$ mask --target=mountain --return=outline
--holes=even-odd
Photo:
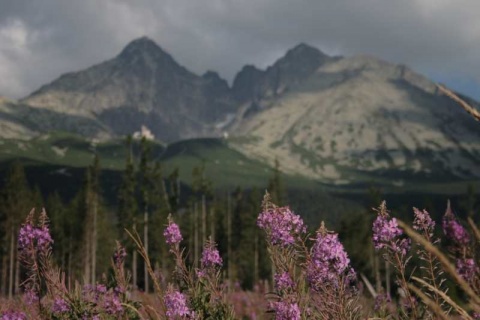
[[[270,164],[279,158],[283,171],[316,179],[328,185],[364,186],[372,182],[394,187],[427,183],[445,183],[480,178],[480,126],[453,101],[438,92],[435,83],[405,66],[391,63],[371,56],[332,57],[311,46],[302,43],[294,47],[265,70],[248,64],[237,74],[231,86],[213,70],[198,76],[177,63],[174,58],[150,39],[144,37],[132,41],[114,58],[84,70],[66,74],[18,101],[0,100],[0,138],[30,138],[52,131],[62,131],[79,134],[86,138],[113,139],[138,131],[143,126],[149,129],[158,140],[171,144],[185,139],[229,137],[224,143],[250,159]],[[477,102],[465,97],[475,107],[480,107]]]
[[[236,105],[224,80],[214,73],[207,73],[203,77],[195,75],[180,65],[166,52],[150,39],[143,37],[129,43],[117,57],[79,72],[69,73],[42,87],[20,102],[29,106],[75,117],[90,123],[97,123],[102,129],[91,132],[90,136],[119,136],[129,134],[137,130],[143,125],[147,127],[161,140],[169,142],[195,137],[220,135],[217,124],[225,120],[227,116],[235,111]]]
[[[351,185],[376,181],[392,186],[401,186],[406,183],[433,181],[447,181],[480,177],[480,125],[452,100],[439,93],[433,82],[402,65],[392,64],[370,56],[331,59],[323,63],[313,73],[290,85],[289,90],[282,94],[264,97],[250,106],[253,112],[246,111],[230,128],[234,135],[242,137],[235,144],[238,150],[255,158],[273,163],[274,159],[280,159],[283,167],[286,171],[316,178],[329,184],[346,184]],[[264,104],[265,108],[257,108],[257,104]]]

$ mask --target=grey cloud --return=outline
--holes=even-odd
[[[479,98],[480,78],[480,21],[475,13],[480,11],[480,2],[473,0],[413,0],[409,1],[353,0],[200,0],[193,1],[175,0],[105,0],[65,1],[43,0],[34,1],[4,0],[0,2],[0,31],[14,19],[22,21],[31,36],[17,58],[6,58],[7,48],[0,43],[0,63],[11,62],[10,68],[0,67],[0,77],[7,73],[12,79],[10,87],[0,80],[0,94],[22,96],[65,72],[81,69],[114,56],[133,38],[146,35],[152,38],[186,67],[200,74],[208,70],[215,70],[229,80],[246,63],[264,67],[272,63],[288,49],[300,42],[307,42],[330,54],[352,55],[361,53],[374,55],[393,62],[406,64],[427,75],[434,76],[452,86]],[[455,79],[469,79],[475,86],[455,83]]]

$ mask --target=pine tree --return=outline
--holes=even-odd
[[[127,236],[123,229],[128,229],[132,228],[137,213],[138,207],[135,195],[136,186],[135,171],[132,148],[132,139],[129,135],[126,140],[126,163],[121,185],[118,192],[118,231],[121,236],[122,242],[127,242]]]
[[[32,202],[32,192],[27,182],[23,166],[18,162],[14,162],[9,169],[7,173],[5,183],[1,193],[1,210],[5,219],[4,228],[2,233],[4,234],[2,248],[9,248],[8,257],[5,251],[2,260],[2,282],[5,286],[4,290],[6,290],[10,298],[19,288],[20,279],[19,266],[16,251],[16,241],[19,226],[30,210],[34,205]]]
[[[69,227],[67,222],[68,212],[58,192],[56,191],[48,196],[46,204],[46,209],[50,219],[52,237],[55,241],[53,250],[54,258],[58,265],[61,266],[62,270],[66,270],[67,264],[67,259],[69,248],[68,244],[69,242],[69,234],[68,236]]]
[[[282,174],[280,170],[280,162],[276,158],[275,163],[273,170],[273,174],[269,181],[267,190],[271,196],[272,202],[279,206],[286,205],[287,201],[285,186],[284,186],[282,178]]]
[[[143,232],[144,236],[143,243],[145,251],[148,255],[149,252],[149,212],[150,208],[149,208],[151,196],[152,173],[150,160],[151,156],[151,149],[150,145],[147,140],[146,137],[142,137],[141,142],[141,150],[139,170],[140,178],[140,207],[143,212]],[[148,272],[147,265],[144,261],[144,290],[147,294],[149,290],[149,277]]]
[[[168,195],[166,192],[165,183],[162,172],[162,167],[159,162],[155,162],[153,166],[151,177],[151,189],[150,204],[151,220],[149,228],[150,234],[161,235],[167,222],[167,218],[169,213],[169,208]],[[150,239],[151,251],[152,252],[151,256],[154,262],[157,266],[162,268],[162,274],[166,275],[167,270],[168,252],[168,248],[162,236],[157,236]]]
[[[126,140],[126,163],[122,181],[118,194],[118,200],[119,204],[118,209],[118,231],[121,236],[122,242],[126,244],[128,252],[132,252],[132,261],[131,263],[134,287],[137,285],[137,274],[136,270],[137,256],[136,249],[131,245],[131,241],[128,241],[127,236],[123,229],[136,229],[136,221],[138,210],[138,206],[136,198],[136,178],[132,147],[132,139],[129,135]]]

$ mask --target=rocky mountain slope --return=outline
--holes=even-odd
[[[231,128],[241,139],[235,145],[246,154],[272,162],[276,158],[281,160],[285,170],[319,178],[327,183],[348,184],[380,177],[392,184],[402,185],[405,178],[410,178],[442,180],[480,176],[479,162],[480,158],[480,125],[455,103],[438,92],[434,83],[404,66],[392,64],[369,56],[357,56],[326,61],[315,72],[290,86],[284,94],[262,99],[264,108],[257,108],[258,103],[252,103],[248,108],[256,111],[244,113]]]

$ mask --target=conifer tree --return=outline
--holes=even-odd
[[[273,174],[269,181],[267,189],[271,196],[272,202],[279,206],[286,205],[287,201],[285,186],[284,186],[282,178],[282,174],[280,170],[280,162],[276,157],[275,164],[273,170]]]
[[[118,192],[118,231],[121,236],[122,242],[126,242],[127,236],[123,229],[127,228],[130,229],[133,225],[135,216],[136,216],[138,208],[135,196],[136,183],[135,174],[135,168],[133,159],[132,140],[131,136],[128,136],[126,140],[126,163],[121,185]]]
[[[136,178],[132,146],[132,137],[127,135],[126,142],[126,163],[121,185],[118,194],[118,200],[119,204],[118,209],[118,231],[123,243],[125,243],[129,252],[132,252],[132,260],[131,264],[134,286],[136,286],[137,275],[136,268],[136,250],[127,239],[127,235],[124,231],[125,228],[128,229],[136,228],[136,221],[138,209],[138,206],[136,198]]]
[[[144,237],[143,242],[145,250],[148,255],[149,251],[149,216],[151,193],[152,185],[152,173],[150,160],[151,147],[145,136],[141,138],[141,151],[139,168],[140,180],[140,200],[139,198],[140,207],[143,212],[143,231]],[[144,289],[147,294],[149,290],[149,277],[148,272],[147,265],[144,261]]]
[[[48,196],[46,203],[46,209],[50,219],[50,222],[52,237],[55,240],[53,254],[58,265],[61,266],[62,270],[66,270],[67,264],[67,259],[69,248],[69,235],[68,233],[70,229],[68,223],[68,212],[58,192],[56,191]]]
[[[23,166],[18,162],[14,162],[9,169],[7,173],[5,182],[1,194],[1,207],[0,209],[3,213],[5,221],[3,232],[5,235],[2,240],[1,248],[8,248],[8,252],[2,260],[2,282],[7,287],[3,288],[6,290],[10,298],[18,289],[20,281],[19,276],[19,266],[16,251],[18,227],[23,219],[34,205],[32,202],[32,192],[27,182]]]

